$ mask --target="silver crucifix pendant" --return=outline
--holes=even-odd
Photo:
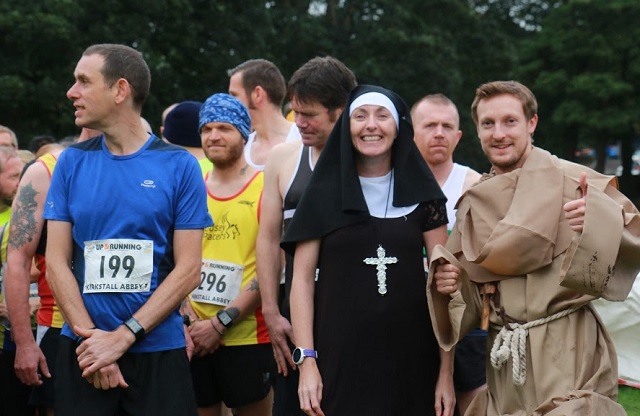
[[[393,264],[398,262],[397,257],[386,257],[386,253],[384,248],[380,244],[376,251],[378,257],[370,257],[363,260],[364,263],[368,265],[375,265],[377,270],[378,292],[379,294],[384,295],[387,293],[386,280],[386,274],[387,264]]]

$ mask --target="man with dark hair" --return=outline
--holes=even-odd
[[[141,111],[143,105],[148,97],[150,88],[151,78],[149,69],[140,52],[132,48],[126,48],[121,45],[103,44],[97,44],[87,48],[83,53],[83,57],[95,56],[96,55],[103,56],[104,64],[101,71],[105,86],[111,88],[122,79],[127,79],[129,93],[132,99],[133,108]]]
[[[251,118],[253,131],[250,135],[244,150],[244,156],[248,165],[259,170],[263,170],[268,154],[275,145],[299,140],[300,135],[296,126],[285,118],[282,111],[282,105],[286,91],[285,80],[278,68],[272,62],[262,59],[254,59],[245,62],[229,71],[229,94],[237,98],[248,108]]]
[[[48,241],[46,253],[49,284],[65,318],[59,348],[55,411],[59,415],[94,414],[194,415],[196,411],[182,319],[178,311],[179,304],[199,282],[203,228],[213,225],[206,206],[206,193],[197,161],[183,149],[166,143],[144,129],[139,115],[149,91],[150,72],[140,52],[123,45],[104,44],[91,46],[84,52],[74,71],[75,82],[66,95],[74,103],[76,125],[103,131],[102,135],[70,147],[61,154],[51,181],[43,217],[48,220]]]
[[[495,81],[478,86],[472,106],[472,114],[483,150],[492,165],[491,171],[467,191],[458,202],[455,227],[445,246],[437,246],[432,254],[428,286],[430,314],[441,347],[449,351],[465,333],[481,323],[488,333],[487,390],[478,394],[466,410],[468,415],[626,415],[624,409],[617,402],[617,360],[614,346],[591,301],[597,297],[618,301],[626,299],[640,268],[640,214],[630,201],[618,191],[616,178],[603,175],[584,166],[560,159],[533,145],[532,138],[538,124],[537,103],[534,95],[527,87],[516,81]]]
[[[289,368],[296,369],[292,356],[293,335],[291,326],[288,297],[293,269],[292,258],[288,255],[286,261],[285,284],[281,285],[282,271],[280,242],[284,223],[285,228],[293,214],[327,139],[343,109],[349,93],[356,85],[356,79],[352,71],[334,57],[316,57],[307,62],[294,73],[288,84],[288,95],[295,113],[295,121],[302,137],[302,142],[281,144],[272,150],[265,167],[265,181],[261,205],[260,226],[257,243],[257,259],[258,277],[262,299],[262,311],[268,328],[279,373],[276,377],[274,404],[274,416],[301,415],[297,391],[298,381],[298,372],[290,372]]]

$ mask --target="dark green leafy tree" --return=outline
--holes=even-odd
[[[400,93],[410,105],[426,93],[442,92],[451,97],[459,106],[465,139],[456,152],[456,160],[473,166],[480,170],[486,170],[487,164],[480,148],[468,111],[473,97],[473,92],[479,83],[511,73],[516,56],[513,38],[504,34],[497,23],[470,8],[466,1],[454,0],[409,1],[401,2],[389,0],[367,1],[345,1],[330,0],[321,2],[289,2],[297,12],[302,10],[313,11],[302,15],[288,15],[281,9],[283,19],[291,30],[281,32],[283,37],[296,36],[283,43],[301,52],[295,65],[287,68],[289,74],[298,66],[315,55],[331,54],[344,61],[357,75],[359,82],[383,85]]]
[[[65,96],[66,89],[71,85],[73,66],[77,57],[74,51],[78,33],[74,22],[78,14],[78,10],[72,1],[29,2],[14,0],[5,0],[0,3],[0,90],[3,98],[0,102],[0,124],[7,125],[16,131],[22,144],[26,146],[29,140],[25,133],[35,134],[42,133],[61,132],[61,127],[73,122],[73,112]]]
[[[468,112],[475,88],[480,82],[510,76],[518,59],[515,41],[524,31],[510,19],[507,25],[493,13],[481,13],[466,0],[316,0],[247,0],[242,2],[197,0],[140,0],[133,2],[121,0],[55,0],[40,3],[5,0],[0,6],[0,41],[3,64],[0,68],[0,83],[7,98],[0,103],[0,122],[16,129],[24,146],[32,135],[46,133],[59,137],[79,132],[73,123],[73,111],[65,93],[73,81],[73,70],[82,52],[88,45],[107,42],[127,44],[140,50],[148,61],[152,74],[152,91],[143,113],[158,133],[161,111],[171,103],[188,99],[203,100],[214,92],[226,91],[228,83],[227,70],[248,59],[265,58],[276,62],[287,79],[302,63],[317,55],[333,55],[353,69],[360,82],[381,84],[400,93],[410,105],[424,94],[443,91],[459,105],[465,139],[456,154],[456,160],[486,171],[486,160],[482,154]]]
[[[566,0],[469,0],[468,3],[472,9],[488,17],[492,20],[500,24],[505,32],[517,38],[521,37],[522,33],[519,30],[525,30],[531,32],[535,32],[541,28],[542,22],[549,12],[563,4]]]
[[[523,64],[518,71],[522,78],[528,81],[539,100],[541,119],[537,136],[540,143],[569,159],[574,159],[578,147],[591,146],[597,149],[598,158],[596,169],[603,171],[607,144],[622,142],[625,174],[630,166],[630,152],[632,141],[638,135],[640,79],[640,47],[636,40],[640,34],[636,21],[640,18],[640,3],[632,0],[576,0],[567,2],[551,11],[542,23],[542,29],[523,44],[522,59]]]

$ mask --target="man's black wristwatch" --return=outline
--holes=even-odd
[[[219,310],[216,315],[218,319],[225,328],[228,329],[232,327],[233,323],[233,317],[225,310]]]
[[[133,317],[131,317],[131,318],[123,323],[134,335],[137,342],[141,340],[145,337],[146,334],[144,329],[138,321]]]

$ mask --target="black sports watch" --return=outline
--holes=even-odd
[[[134,335],[137,342],[141,340],[145,337],[146,334],[144,329],[138,321],[133,317],[131,317],[131,318],[123,323]]]
[[[219,310],[216,315],[218,319],[224,327],[228,329],[232,327],[233,323],[233,317],[225,310]]]
[[[318,354],[316,350],[309,349],[305,349],[298,347],[296,348],[295,348],[292,354],[292,359],[296,365],[298,365],[302,364],[302,363],[306,357],[309,357],[317,359],[318,358]]]

